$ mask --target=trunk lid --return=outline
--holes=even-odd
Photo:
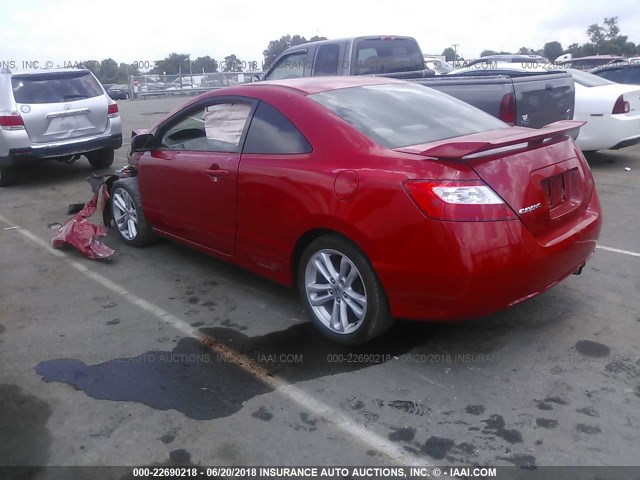
[[[591,115],[595,116],[610,115],[614,105],[619,96],[623,96],[624,100],[630,103],[630,108],[629,115],[636,115],[640,114],[640,86],[636,85],[613,84],[601,85],[590,87],[586,87],[576,84],[576,97],[580,99],[580,108],[576,107],[576,114],[584,118]]]
[[[532,234],[542,236],[575,219],[587,208],[594,186],[593,179],[585,158],[568,136],[575,133],[585,122],[560,121],[537,130],[518,127],[502,130],[497,130],[446,140],[425,145],[400,148],[399,151],[450,161],[463,161],[472,167],[479,177],[509,205]]]
[[[12,82],[14,97],[28,136],[35,143],[48,143],[98,134],[106,131],[108,120],[108,99],[99,83],[89,71],[78,70],[59,72],[13,75]]]

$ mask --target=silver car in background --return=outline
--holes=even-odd
[[[110,98],[92,73],[85,69],[54,69],[34,71],[18,71],[0,70],[0,186],[8,186],[18,181],[17,168],[48,160],[72,162],[84,155],[95,169],[110,167],[114,160],[114,150],[122,146],[122,128],[117,103]]]

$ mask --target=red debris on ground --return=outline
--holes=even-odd
[[[97,225],[91,222],[90,217],[100,217],[99,223],[102,223],[102,218],[105,205],[108,204],[109,196],[107,183],[103,183],[91,199],[80,212],[75,215],[61,227],[57,231],[52,241],[53,248],[61,248],[67,244],[72,246],[91,259],[108,259],[116,252],[109,247],[100,242],[98,238],[107,235],[107,227],[104,225]],[[94,216],[95,211],[99,213]]]

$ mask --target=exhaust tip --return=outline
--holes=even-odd
[[[573,272],[573,275],[579,275],[581,274],[583,270],[586,265],[587,264],[581,264],[583,265],[579,266],[577,270]]]

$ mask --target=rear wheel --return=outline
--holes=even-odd
[[[18,173],[18,169],[14,167],[0,167],[0,187],[5,187],[13,185],[18,183],[19,178]]]
[[[109,168],[114,162],[115,154],[114,150],[108,148],[92,152],[91,152],[86,155],[91,165],[95,169]]]
[[[339,235],[329,234],[315,240],[305,249],[298,266],[298,286],[302,300],[315,325],[325,336],[338,343],[349,345],[360,345],[384,333],[393,323],[386,296],[374,270],[366,256],[352,243]]]
[[[112,218],[115,224],[117,230],[122,240],[126,243],[133,246],[140,247],[151,244],[155,239],[155,235],[151,226],[147,222],[142,209],[142,203],[137,184],[137,180],[134,178],[118,179],[113,186],[111,196],[111,206]]]

